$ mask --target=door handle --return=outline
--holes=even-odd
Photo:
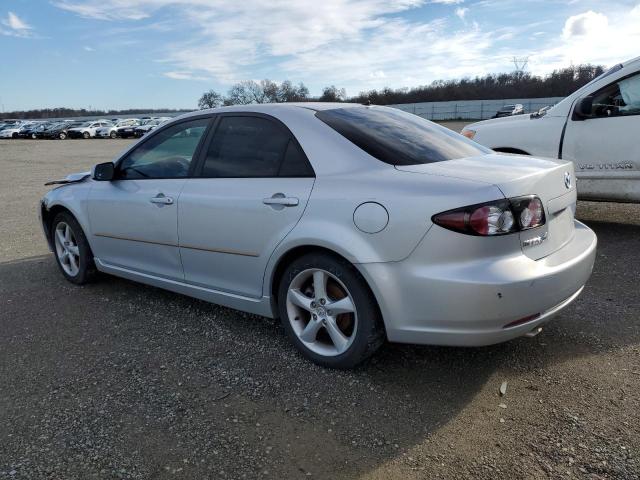
[[[163,205],[170,205],[174,203],[174,199],[170,197],[166,197],[164,194],[160,193],[155,197],[152,197],[150,200],[151,203]]]
[[[276,193],[272,197],[263,199],[263,203],[266,205],[287,207],[297,206],[299,203],[299,199],[295,197],[287,197],[280,193]]]

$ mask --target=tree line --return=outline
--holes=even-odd
[[[198,105],[201,109],[221,106],[256,103],[304,102],[312,101],[327,102],[350,102],[381,105],[438,101],[465,100],[485,100],[509,98],[525,98],[562,97],[570,94],[604,72],[604,67],[586,64],[568,67],[556,70],[545,76],[539,76],[519,71],[451,80],[437,80],[428,85],[411,88],[392,89],[388,87],[378,90],[364,91],[353,97],[348,97],[344,88],[339,88],[333,85],[324,88],[321,95],[316,97],[310,96],[308,88],[302,83],[294,86],[288,79],[280,84],[267,79],[258,82],[250,80],[240,82],[232,86],[225,96],[213,90],[206,91],[199,100]]]
[[[0,114],[0,119],[42,119],[55,118],[100,116],[107,117],[118,117],[131,115],[150,114],[178,113],[187,111],[189,110],[167,109],[139,109],[109,110],[99,110],[77,109],[62,107],[56,108],[34,109],[33,110],[4,112]]]

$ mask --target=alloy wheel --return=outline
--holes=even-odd
[[[60,264],[63,269],[69,276],[74,277],[78,274],[80,266],[80,251],[73,231],[67,223],[63,222],[59,222],[56,226],[54,235],[55,241],[56,254]]]
[[[294,332],[301,342],[310,350],[317,354],[325,356],[337,356],[347,351],[356,337],[358,322],[357,314],[354,300],[345,285],[336,276],[329,272],[321,269],[313,268],[302,271],[296,275],[289,285],[286,302],[288,318]]]

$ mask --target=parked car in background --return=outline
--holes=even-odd
[[[327,367],[351,368],[373,354],[385,341],[466,346],[486,345],[540,333],[542,326],[579,296],[592,271],[597,236],[574,218],[576,195],[571,162],[524,157],[517,163],[424,118],[391,108],[338,103],[241,105],[191,113],[168,122],[137,142],[115,160],[52,184],[61,184],[43,197],[40,211],[43,229],[64,279],[81,285],[101,271],[267,317],[279,317],[293,344],[309,359]]]
[[[67,131],[69,138],[82,138],[86,139],[91,138],[96,136],[96,132],[99,128],[111,126],[112,122],[108,120],[99,120],[95,121],[88,121],[77,127],[71,128]]]
[[[133,131],[127,130],[127,134],[134,137],[138,138],[153,130],[159,126],[165,123],[171,119],[170,117],[163,117],[156,119],[152,119],[148,121],[142,125],[133,128]]]
[[[511,104],[509,105],[505,105],[500,109],[496,113],[493,118],[497,118],[510,116],[519,115],[524,113],[524,108],[522,104]]]
[[[21,128],[23,124],[17,122],[15,123],[11,123],[6,125],[0,132],[0,138],[12,138],[16,139],[19,138],[19,133]]]
[[[0,122],[0,129],[2,129],[12,127],[16,125],[17,124],[21,124],[25,122],[23,120],[11,119],[6,119],[1,121]]]
[[[117,121],[116,123],[108,126],[102,127],[96,130],[96,137],[101,138],[117,138],[122,130],[128,127],[135,127],[140,125],[140,120],[136,118],[130,118]]]
[[[463,134],[481,144],[500,152],[548,157],[572,161],[575,166],[578,183],[578,195],[580,199],[640,203],[640,152],[637,136],[640,131],[640,57],[632,60],[616,65],[542,114],[521,115],[517,117],[483,121],[469,125],[463,129]],[[512,157],[511,161],[516,164],[520,161],[525,161],[525,157]]]
[[[40,121],[34,121],[32,122],[27,122],[22,125],[18,133],[18,138],[31,139],[37,139],[37,132],[45,127],[47,123]]]
[[[37,134],[38,138],[49,139],[58,139],[63,140],[69,137],[68,133],[69,129],[79,127],[86,122],[74,122],[64,121],[62,122],[57,122],[49,126]]]

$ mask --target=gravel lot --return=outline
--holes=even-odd
[[[640,206],[580,202],[577,215],[598,233],[600,245],[593,276],[581,297],[534,339],[521,339],[493,347],[469,349],[387,345],[365,366],[353,372],[326,371],[302,359],[289,344],[279,323],[111,277],[81,288],[64,282],[42,237],[36,211],[44,182],[109,159],[130,142],[121,140],[1,141],[0,146],[0,321],[0,479],[120,479],[326,478],[395,479],[471,478],[640,478]],[[503,381],[509,382],[505,396],[497,392]]]

